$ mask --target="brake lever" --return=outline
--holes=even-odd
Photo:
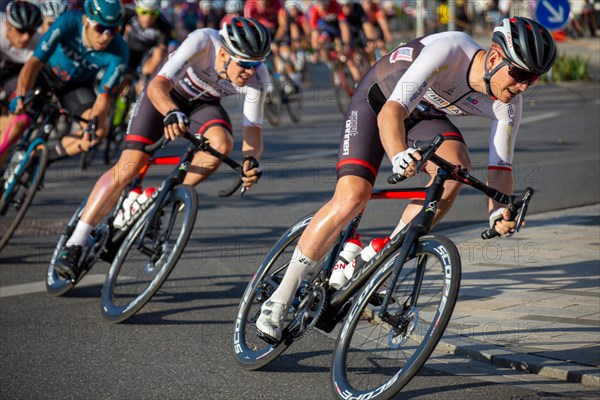
[[[529,202],[534,193],[534,191],[532,188],[528,187],[525,192],[524,196],[521,200],[521,207],[516,217],[516,221],[517,225],[515,231],[518,232],[523,224],[528,207]]]

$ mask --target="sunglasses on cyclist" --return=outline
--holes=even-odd
[[[532,73],[517,67],[510,62],[510,61],[505,58],[503,58],[504,63],[508,66],[508,72],[509,76],[519,83],[524,84],[532,85],[540,79],[541,75]]]
[[[235,61],[238,66],[244,69],[254,69],[261,65],[264,61],[254,61],[242,60],[230,55],[231,59]]]
[[[152,10],[146,9],[139,7],[136,8],[138,14],[141,15],[155,17],[159,15],[160,14],[160,10]]]
[[[36,30],[34,29],[30,29],[14,27],[18,32],[18,33],[22,35],[27,33],[31,36],[33,36],[36,32]]]
[[[101,35],[105,35],[106,34],[110,36],[114,36],[118,31],[119,30],[119,26],[106,26],[90,20],[88,19],[89,24],[97,33]]]

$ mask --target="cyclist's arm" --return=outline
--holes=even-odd
[[[141,72],[143,76],[144,75],[149,76],[153,74],[161,63],[165,58],[167,54],[167,45],[161,44],[157,46],[152,50],[152,55],[146,61],[142,66]]]
[[[258,160],[262,156],[263,150],[262,127],[258,126],[243,126],[243,137],[242,152],[244,156],[252,156]]]
[[[389,27],[389,25],[387,19],[384,14],[385,13],[381,13],[377,18],[377,22],[382,30],[384,35],[384,40],[388,43],[394,42],[393,41],[393,36]]]
[[[346,45],[350,45],[351,41],[351,34],[349,24],[345,21],[339,21],[339,25],[340,29],[342,42]]]
[[[390,160],[398,153],[407,149],[408,147],[405,130],[404,121],[408,116],[408,111],[404,105],[396,101],[392,101],[388,100],[383,106],[377,117],[377,123],[381,142],[387,155]]]
[[[148,97],[157,111],[161,113],[164,117],[171,109],[178,109],[178,107],[172,99],[169,92],[173,89],[173,85],[170,80],[159,75],[153,78],[148,85],[147,92]]]
[[[496,101],[494,107],[494,112],[497,119],[492,121],[490,141],[487,180],[490,186],[506,194],[512,194],[514,189],[514,181],[512,172],[514,149],[522,111],[522,99],[519,95],[512,103],[506,104]],[[491,212],[497,209],[506,206],[488,199],[488,210]]]
[[[15,92],[16,96],[24,96],[27,92],[31,90],[36,81],[38,74],[45,64],[33,55],[23,66],[19,74],[18,81]]]
[[[109,129],[109,115],[111,103],[111,96],[106,93],[97,96],[89,115],[82,115],[86,118],[91,119],[97,116],[98,124],[95,133],[96,136],[101,137],[105,137]]]
[[[287,14],[284,9],[283,9],[279,11],[277,17],[278,21],[278,26],[277,30],[275,34],[274,40],[279,40],[285,36],[288,30],[288,21]]]

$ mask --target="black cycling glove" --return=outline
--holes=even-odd
[[[171,109],[166,115],[163,121],[165,127],[169,125],[174,124],[184,123],[186,127],[189,127],[190,122],[188,116],[187,118],[186,114],[179,110],[175,109]]]

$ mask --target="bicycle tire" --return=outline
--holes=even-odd
[[[272,126],[275,127],[279,125],[281,121],[281,117],[282,101],[281,86],[279,81],[270,70],[269,75],[271,80],[270,87],[267,91],[265,100],[264,105],[264,113],[267,119]]]
[[[0,203],[0,208],[2,211],[2,218],[0,222],[0,250],[4,248],[17,229],[31,204],[43,180],[48,163],[48,150],[45,144],[40,143],[30,155],[28,160],[23,163],[24,167],[23,171],[18,173],[17,181],[10,187],[8,192],[3,193]],[[14,216],[9,215],[13,209],[17,210]],[[12,205],[15,201],[20,203],[19,207]]]
[[[153,205],[142,214],[129,233],[120,248],[109,270],[102,290],[101,303],[101,309],[103,317],[112,322],[118,323],[126,320],[136,313],[154,296],[168,276],[179,259],[189,239],[195,223],[197,208],[197,194],[193,187],[186,185],[182,185],[173,189],[160,204]],[[147,235],[143,240],[153,244],[154,256],[160,247],[161,255],[158,260],[152,261],[138,250],[137,243],[140,235],[149,223],[149,218],[155,207],[158,207],[159,220],[168,221],[166,225],[159,221],[158,231],[155,227],[149,227]],[[177,221],[182,221],[180,227],[175,225]]]
[[[55,267],[56,261],[67,240],[72,234],[80,218],[87,201],[86,197],[71,217],[65,229],[59,238],[48,267],[46,278],[46,288],[48,293],[58,297],[63,295],[70,291],[75,285],[69,280],[62,277],[56,272]],[[85,275],[85,271],[79,276],[78,281]]]
[[[390,326],[379,318],[377,302],[383,300],[383,293],[388,290],[395,262],[401,250],[396,251],[382,261],[382,265],[357,296],[340,331],[334,350],[331,372],[332,390],[337,399],[351,398],[388,399],[396,394],[417,374],[436,347],[451,317],[457,298],[460,284],[461,264],[458,250],[452,241],[440,235],[429,235],[419,238],[416,249],[416,256],[404,262],[399,279],[393,289],[392,300],[388,307],[388,312],[398,319],[395,333]],[[425,268],[416,307],[406,309],[404,295],[410,296],[415,283],[415,274],[417,263]]]
[[[345,65],[340,65],[335,67],[333,72],[334,92],[339,111],[345,116],[347,110],[354,91],[355,83],[351,73]]]
[[[105,165],[109,165],[116,159],[117,159],[121,151],[126,127],[117,126],[119,127],[112,127],[111,131],[104,141],[105,142],[103,154],[103,160]]]
[[[99,145],[100,144],[96,144],[96,145],[90,147],[87,152],[81,152],[80,161],[80,168],[82,171],[86,171],[92,164],[98,151]]]
[[[295,83],[294,86],[297,86],[297,93],[285,94],[286,99],[285,103],[286,109],[293,123],[299,123],[301,119],[303,112],[303,98],[302,85]],[[291,83],[292,81],[291,77],[287,76],[286,81]]]
[[[283,336],[281,341],[273,345],[269,344],[257,336],[255,322],[260,312],[261,304],[276,290],[270,282],[274,281],[279,283],[284,274],[292,254],[301,235],[312,218],[312,214],[301,219],[281,236],[260,265],[258,270],[249,283],[240,302],[234,326],[233,345],[233,354],[236,362],[239,367],[246,370],[253,370],[260,369],[274,360],[290,346],[294,339]],[[286,322],[290,322],[293,313],[289,313]]]

